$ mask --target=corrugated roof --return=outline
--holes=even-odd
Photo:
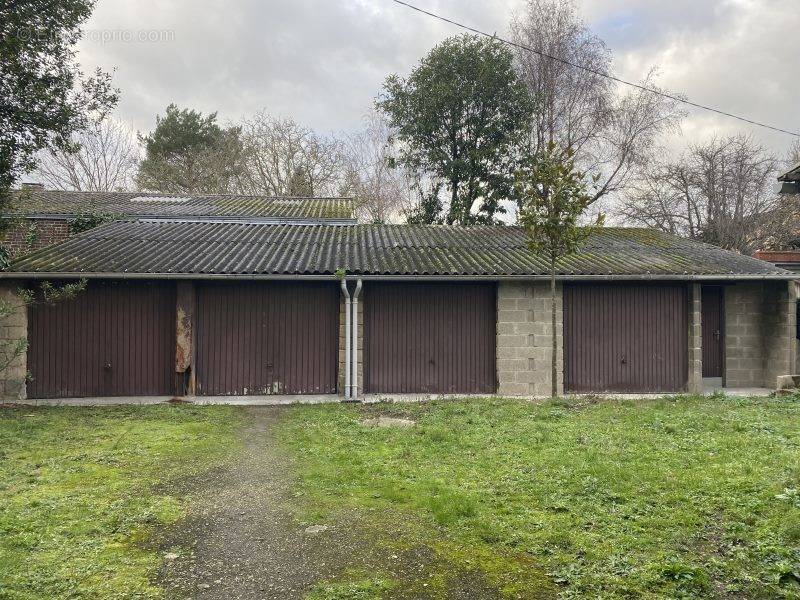
[[[540,276],[548,274],[547,261],[529,252],[522,229],[515,227],[460,227],[409,225],[268,225],[233,223],[194,223],[117,221],[19,259],[12,271],[34,273],[111,273],[225,275],[332,275],[341,268],[354,275],[397,276]],[[719,248],[645,229],[625,228],[604,228],[592,236],[580,252],[558,263],[558,273],[563,276],[671,276],[679,278],[702,275],[781,277],[791,274],[771,264]]]
[[[352,200],[348,198],[306,198],[230,195],[212,195],[163,194],[140,192],[101,192],[39,191],[27,189],[15,193],[24,197],[16,209],[18,214],[45,216],[72,216],[83,213],[119,215],[125,217],[154,218],[189,218],[258,219],[354,221]]]

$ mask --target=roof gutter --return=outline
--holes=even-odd
[[[109,272],[0,272],[0,279],[106,279],[129,280],[235,280],[248,281],[271,280],[306,280],[329,281],[336,277],[332,274],[218,274],[196,273],[131,273]],[[602,282],[625,281],[751,281],[777,280],[791,281],[800,279],[800,273],[776,274],[704,274],[700,275],[678,274],[666,274],[638,275],[634,274],[616,275],[559,275],[555,278],[559,281],[598,281]],[[375,275],[357,275],[365,281],[550,281],[549,275],[515,275],[511,276],[491,275]]]

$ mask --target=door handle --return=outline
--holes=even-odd
[[[721,336],[721,331],[719,330],[715,330],[713,334],[716,340],[720,340]]]

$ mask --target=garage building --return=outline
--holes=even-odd
[[[115,221],[23,258],[1,276],[5,298],[13,298],[18,288],[41,281],[88,280],[87,289],[72,300],[49,305],[33,304],[0,330],[7,340],[25,335],[29,349],[2,383],[4,398],[54,398],[114,396],[344,395],[347,357],[354,356],[357,375],[352,384],[359,394],[488,394],[542,396],[549,394],[553,334],[559,343],[558,384],[567,393],[618,392],[698,392],[710,386],[774,388],[795,369],[795,275],[760,260],[644,229],[604,228],[592,236],[579,253],[558,263],[556,331],[552,330],[548,265],[528,251],[523,232],[517,227],[452,227],[412,225],[290,224],[163,221]],[[358,296],[355,335],[347,335],[348,297]],[[28,371],[28,381],[13,380]]]

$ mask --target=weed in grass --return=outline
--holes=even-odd
[[[796,516],[792,516],[784,525],[782,530],[784,539],[787,543],[795,546],[800,545],[800,517]]]
[[[660,575],[665,581],[674,582],[678,589],[689,592],[694,592],[698,593],[708,591],[710,582],[708,575],[704,569],[700,567],[685,564],[676,559],[669,562],[662,567],[660,571]]]

